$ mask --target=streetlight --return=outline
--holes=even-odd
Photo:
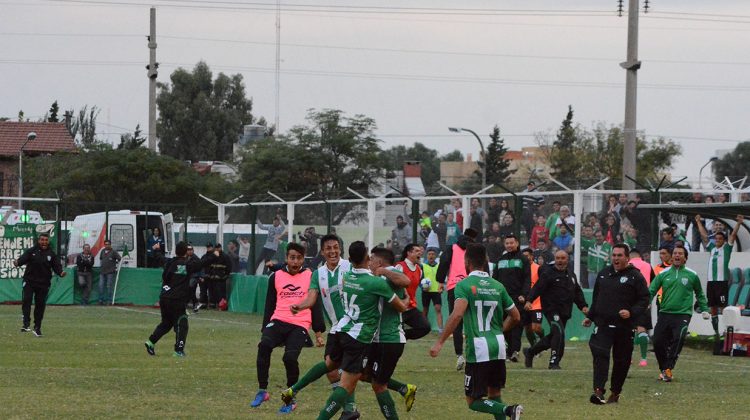
[[[486,189],[486,169],[487,163],[485,151],[482,140],[477,134],[477,133],[469,129],[463,128],[449,127],[449,132],[459,133],[463,131],[470,133],[476,138],[479,143],[481,151],[481,154],[483,158],[483,165],[481,166],[482,172],[482,190]]]
[[[23,150],[29,141],[36,139],[37,135],[35,132],[29,132],[27,135],[27,140],[23,144],[20,149],[19,154],[19,165],[18,188],[18,194],[19,198],[18,203],[18,208],[19,210],[23,208],[22,200],[23,194],[23,183],[22,166]]]
[[[705,167],[713,162],[717,161],[719,157],[713,156],[700,168],[699,173],[699,188],[702,188],[702,172]]]

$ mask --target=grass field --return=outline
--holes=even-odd
[[[190,317],[190,331],[184,360],[171,357],[174,335],[170,333],[157,346],[157,357],[148,357],[142,344],[159,320],[157,309],[102,307],[47,307],[42,339],[20,331],[20,306],[0,306],[0,408],[3,418],[137,418],[276,418],[280,402],[278,395],[286,383],[280,350],[274,353],[271,370],[271,400],[256,410],[247,406],[257,388],[255,369],[256,346],[260,336],[258,316],[211,311]],[[593,406],[588,401],[591,384],[591,358],[586,342],[569,342],[561,371],[547,371],[545,359],[538,359],[537,367],[528,371],[518,364],[509,364],[507,388],[504,392],[504,401],[522,403],[525,407],[525,418],[546,419],[618,418],[622,419],[667,418],[746,418],[750,399],[750,358],[711,357],[707,351],[686,348],[675,371],[675,382],[668,384],[658,382],[652,353],[648,369],[633,366],[620,403],[612,406]],[[425,356],[435,338],[434,334],[427,338],[409,343],[394,377],[419,385],[417,399],[413,411],[406,414],[401,397],[394,394],[401,419],[486,418],[467,410],[463,396],[463,375],[454,370],[455,359],[449,342],[437,360]],[[299,406],[293,417],[308,419],[316,416],[330,390],[324,380],[310,386],[299,395]],[[361,384],[357,390],[359,408],[365,419],[381,418],[370,388]],[[300,361],[303,372],[322,357],[322,349],[304,349]]]

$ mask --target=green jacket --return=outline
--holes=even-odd
[[[691,315],[693,312],[693,296],[697,297],[701,312],[708,312],[707,301],[702,289],[699,277],[696,272],[685,266],[678,268],[671,266],[662,271],[651,283],[649,290],[652,299],[661,287],[663,291],[660,312],[672,314],[678,314]]]

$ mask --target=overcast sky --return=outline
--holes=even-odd
[[[511,149],[534,145],[533,133],[557,130],[569,104],[575,108],[575,120],[587,127],[598,121],[620,125],[624,117],[625,73],[618,65],[626,54],[627,16],[616,17],[617,0],[535,1],[357,1],[295,0],[282,2],[282,60],[280,122],[282,131],[303,122],[308,108],[334,108],[375,118],[385,147],[419,141],[445,152],[458,148],[477,157],[478,146],[472,137],[449,134],[447,126],[462,126],[484,134],[498,123]],[[205,60],[215,73],[243,73],[248,95],[254,99],[254,114],[274,121],[275,9],[273,0],[181,0],[175,1],[117,0],[90,1],[0,0],[0,116],[15,118],[20,108],[33,120],[42,116],[56,99],[64,109],[93,105],[100,107],[99,128],[113,142],[140,122],[145,132],[148,120],[147,43],[149,4],[157,5],[157,61],[161,62],[159,80],[165,82],[177,66],[192,68],[198,60]],[[638,128],[648,135],[664,135],[677,141],[685,149],[672,174],[697,179],[699,169],[717,149],[733,149],[739,141],[750,140],[750,2],[746,0],[652,0],[650,13],[641,16],[639,56],[644,65],[639,73]],[[341,6],[381,6],[380,13],[355,13]],[[481,14],[466,9],[485,9]],[[309,11],[320,4],[328,7]]]

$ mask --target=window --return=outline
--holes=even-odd
[[[122,253],[127,247],[128,253],[134,249],[134,239],[133,228],[131,225],[123,224],[112,224],[110,227],[110,233],[109,238],[112,244],[113,249]]]

